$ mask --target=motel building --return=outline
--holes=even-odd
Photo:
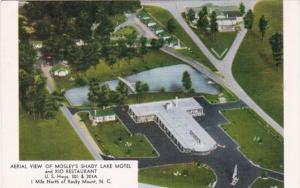
[[[137,123],[142,123],[154,121],[159,127],[169,138],[178,148],[182,152],[195,152],[203,154],[208,154],[217,147],[217,143],[215,141],[199,124],[193,117],[200,116],[204,116],[203,107],[193,98],[184,98],[180,99],[176,98],[175,100],[170,100],[139,104],[130,105],[128,111],[129,114],[133,120]]]

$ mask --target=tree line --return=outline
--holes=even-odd
[[[215,11],[214,12],[213,10],[211,14],[208,13],[208,10],[206,6],[203,6],[201,10],[198,13],[198,19],[196,25],[198,30],[206,34],[209,34],[214,38],[216,32],[218,32],[218,30],[217,15]],[[186,15],[188,21],[193,22],[196,18],[196,13],[193,9],[189,9],[189,10]]]
[[[30,115],[35,119],[44,118],[42,119],[54,118],[58,110],[60,105],[61,95],[57,93],[49,94],[46,89],[46,80],[41,73],[36,70],[34,66],[35,66],[37,58],[37,54],[29,40],[28,35],[24,27],[24,20],[21,18],[19,22],[19,84],[19,99],[21,107]]]
[[[106,50],[110,48],[110,35],[114,30],[114,26],[111,20],[112,17],[125,12],[133,11],[140,7],[140,1],[134,1],[127,2],[121,1],[107,1],[95,2],[91,1],[83,2],[77,1],[79,2],[29,2],[23,6],[22,13],[27,19],[27,24],[35,29],[32,35],[32,39],[43,41],[43,46],[42,53],[45,59],[50,58],[54,62],[66,60],[77,70],[83,70],[87,69],[91,66],[95,65],[99,62],[99,58],[104,56],[112,62],[114,61],[111,56],[109,57]],[[128,49],[127,55],[131,56],[129,52],[133,49]],[[78,45],[79,40],[83,42],[83,45]]]
[[[283,63],[283,37],[282,33],[276,32],[270,36],[269,39],[269,43],[272,51],[272,55],[275,66],[276,65],[278,71],[280,65]],[[261,40],[263,41],[269,25],[269,23],[264,15],[261,15],[257,24],[258,29],[261,35]],[[252,10],[250,8],[245,15],[244,18],[244,22],[245,28],[249,30],[250,32],[253,28],[254,18],[255,16]]]

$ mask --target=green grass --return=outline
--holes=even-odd
[[[130,34],[134,34],[134,32],[137,36],[138,35],[137,30],[132,26],[127,26],[122,28],[121,28],[115,32],[114,31],[113,36],[118,37],[126,37],[130,35]]]
[[[188,163],[186,164],[180,164],[163,166],[143,169],[139,170],[139,182],[167,187],[176,188],[181,188],[185,187],[192,188],[207,188],[209,184],[212,184],[216,179],[216,178],[212,170],[207,167],[203,166],[198,167],[195,163]],[[184,176],[182,172],[187,169],[188,175]],[[182,175],[176,176],[172,173],[176,173],[177,171]]]
[[[117,157],[156,157],[157,155],[156,151],[154,150],[152,146],[146,138],[142,135],[138,134],[134,135],[130,135],[130,134],[124,127],[120,122],[116,121],[112,122],[100,123],[96,126],[92,126],[90,121],[88,117],[88,113],[80,113],[80,116],[86,125],[98,145],[105,154],[110,155]],[[126,146],[125,147],[126,143],[131,143],[132,145],[129,150]]]
[[[226,125],[221,126],[241,147],[241,151],[251,160],[255,163],[265,168],[266,168],[282,172],[283,170],[283,138],[274,131],[271,127],[267,126],[265,122],[257,115],[253,111],[249,109],[240,109],[238,110],[231,110],[223,111],[223,113],[230,122],[230,124]],[[261,143],[254,141],[254,137],[261,137]]]
[[[201,40],[206,46],[217,58],[222,59],[224,58],[227,52],[220,58],[214,53],[213,52],[211,48],[212,48],[221,56],[226,49],[229,50],[237,34],[237,32],[217,32],[214,37],[213,40],[210,36],[198,31],[194,30],[195,32]]]
[[[179,64],[183,62],[161,51],[155,50],[149,50],[144,57],[144,61],[141,57],[135,57],[129,61],[128,59],[123,59],[119,60],[114,66],[109,66],[104,60],[100,60],[99,64],[94,67],[90,67],[87,71],[81,72],[76,72],[85,75],[88,79],[95,78],[99,81],[105,81],[113,79],[116,79],[117,76],[125,76],[129,75],[154,68]],[[55,78],[57,89],[69,88],[76,87],[75,82],[70,80],[70,77],[75,77],[74,72],[70,72],[72,74],[64,78]]]
[[[54,119],[48,120],[33,120],[24,110],[20,110],[19,140],[20,146],[20,160],[93,160],[93,158],[89,152],[81,141],[76,133],[67,121],[60,111]]]
[[[193,41],[184,30],[176,20],[171,14],[171,13],[164,9],[159,7],[153,6],[144,6],[144,9],[149,13],[162,24],[162,25],[165,29],[167,27],[167,23],[172,17],[175,21],[176,28],[175,31],[171,34],[173,34],[179,38],[190,50],[186,49],[182,50],[177,50],[184,55],[188,56],[198,61],[209,68],[213,71],[216,71],[216,69],[209,61],[196,45]]]
[[[254,30],[249,32],[246,36],[235,58],[233,66],[233,72],[234,76],[238,82],[243,88],[255,101],[266,112],[276,121],[283,126],[283,72],[282,67],[277,71],[276,67],[273,61],[272,56],[271,48],[268,41],[269,38],[275,31],[282,32],[283,28],[282,23],[282,0],[264,0],[256,4],[254,11],[255,17]],[[261,41],[259,32],[258,31],[258,20],[263,13],[270,24],[266,34],[264,41]]]
[[[110,16],[110,19],[113,25],[116,26],[117,26],[122,23],[126,21],[127,19],[125,15],[123,14],[116,14],[118,15]]]
[[[259,179],[250,187],[253,188],[270,188],[271,186],[275,187],[273,186],[277,186],[277,188],[283,188],[284,186],[283,182],[278,181],[273,179]]]

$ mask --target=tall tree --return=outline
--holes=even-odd
[[[148,51],[146,44],[147,43],[147,39],[146,38],[142,36],[140,39],[140,45],[139,52],[142,58],[142,59],[144,63],[144,56]]]
[[[172,18],[168,20],[167,25],[167,30],[171,33],[173,33],[176,29],[176,23],[174,19],[175,18]]]
[[[261,33],[261,40],[265,39],[264,38],[264,36],[268,26],[268,22],[265,18],[264,15],[262,15],[259,21],[259,29]]]
[[[209,25],[209,21],[207,16],[204,15],[200,17],[199,18],[197,22],[197,28],[202,32],[207,33]]]
[[[240,13],[243,15],[245,14],[245,6],[243,2],[241,2],[239,6]]]
[[[188,71],[184,71],[183,73],[182,80],[183,85],[186,90],[190,90],[192,87],[192,81],[190,75]]]
[[[195,18],[195,12],[191,7],[188,11],[187,16],[188,19],[191,23]]]
[[[244,25],[246,29],[251,30],[253,25],[254,17],[254,15],[251,9],[250,8],[244,17]]]
[[[121,81],[119,81],[116,89],[119,93],[126,97],[126,95],[127,97],[129,92],[128,91],[128,87],[125,85],[127,84],[125,84]]]
[[[269,39],[269,43],[270,43],[272,49],[272,53],[273,59],[277,68],[277,70],[279,69],[279,65],[282,63],[283,51],[283,35],[277,32],[276,33],[272,35]]]
[[[97,106],[99,102],[100,91],[100,87],[98,82],[94,79],[93,79],[90,81],[89,88],[88,98],[92,106]]]
[[[99,106],[104,107],[108,105],[112,102],[111,97],[111,91],[108,85],[106,84],[105,84],[100,87],[99,100]]]
[[[212,38],[214,38],[215,33],[218,32],[218,29],[217,16],[215,11],[214,10],[210,16],[210,31],[212,35]]]

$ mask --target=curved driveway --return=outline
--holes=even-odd
[[[243,29],[238,32],[237,36],[228,52],[223,60],[218,60],[209,50],[198,37],[188,25],[180,14],[185,10],[186,7],[193,7],[200,6],[206,3],[212,2],[216,4],[225,5],[238,5],[241,1],[234,0],[224,1],[220,0],[210,1],[190,1],[186,0],[180,1],[152,0],[142,0],[142,5],[150,5],[159,6],[167,10],[171,13],[194,42],[203,53],[218,70],[222,75],[221,77],[215,74],[218,77],[219,83],[231,90],[236,96],[242,100],[261,117],[277,132],[283,137],[283,128],[275,121],[263,110],[256,104],[253,100],[241,87],[234,78],[231,71],[233,61],[236,54],[245,36],[246,36],[247,30]],[[244,1],[247,8],[253,8],[253,7],[257,1],[254,0]],[[195,65],[192,67],[197,67],[197,62],[194,61],[190,63]],[[210,75],[214,74],[214,73],[210,71]]]

